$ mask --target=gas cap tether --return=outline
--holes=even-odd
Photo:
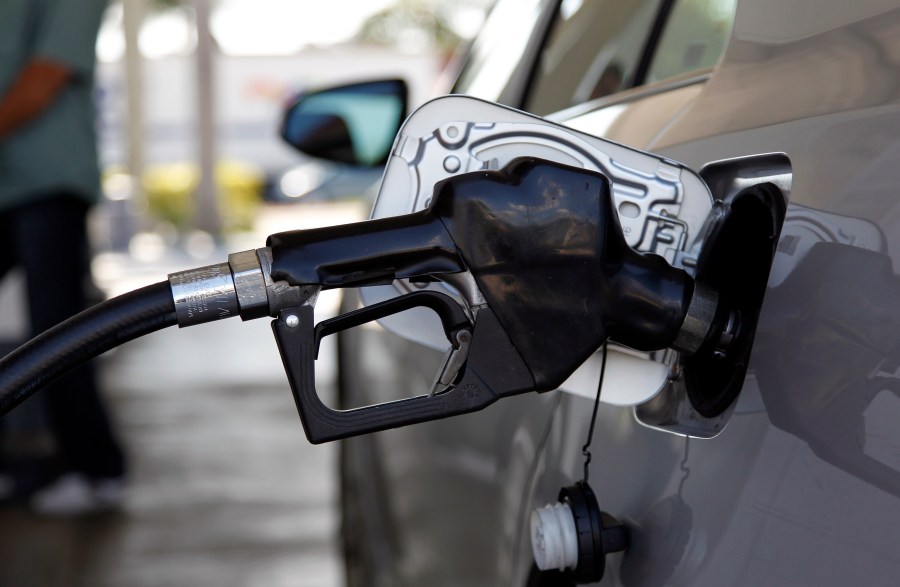
[[[612,516],[600,510],[594,493],[586,482],[580,481],[573,485],[562,489],[559,494],[558,502],[533,511],[530,524],[533,554],[537,567],[542,571],[556,570],[571,573],[574,582],[580,584],[601,581],[605,570],[605,558],[607,554],[624,550],[628,547],[628,529]]]

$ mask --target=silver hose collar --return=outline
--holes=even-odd
[[[169,277],[179,328],[218,320],[238,315],[239,305],[234,280],[228,263],[221,263],[173,273]]]
[[[708,335],[716,314],[718,303],[718,294],[702,284],[695,282],[693,294],[685,317],[680,330],[672,346],[676,350],[688,354],[694,354],[699,350]]]
[[[256,249],[230,254],[227,262],[231,269],[242,319],[247,320],[269,316],[269,304],[266,279],[268,272],[264,275]]]

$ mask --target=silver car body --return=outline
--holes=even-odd
[[[682,434],[653,422],[651,404],[601,399],[589,476],[602,508],[626,522],[633,532],[629,551],[608,557],[605,585],[896,585],[900,580],[900,292],[896,275],[900,268],[900,108],[900,9],[895,1],[817,2],[794,0],[739,2],[724,56],[715,68],[633,89],[570,108],[552,117],[580,131],[668,157],[699,171],[712,162],[766,153],[784,153],[788,161],[789,205],[745,385],[724,428],[709,434]],[[591,394],[562,391],[506,399],[480,413],[376,434],[346,442],[343,469],[350,550],[364,570],[357,580],[368,584],[526,585],[532,565],[528,520],[532,509],[554,501],[560,488],[580,478],[592,402]],[[369,404],[413,395],[427,388],[441,355],[429,346],[371,328],[341,339],[344,406]],[[536,51],[533,38],[521,53]]]

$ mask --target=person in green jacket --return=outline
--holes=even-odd
[[[37,334],[85,308],[86,304],[85,286],[89,279],[89,253],[85,222],[88,209],[99,198],[100,184],[94,123],[93,88],[96,38],[107,0],[1,0],[0,5],[0,277],[15,265],[25,272],[32,336]],[[44,513],[73,514],[114,506],[121,497],[125,467],[124,458],[99,395],[92,366],[86,366],[61,379],[45,392],[44,401],[48,421],[56,442],[60,470],[57,478],[31,496],[32,507]]]

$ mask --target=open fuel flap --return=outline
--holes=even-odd
[[[710,163],[700,171],[700,175],[717,199],[689,258],[694,277],[716,289],[723,304],[733,310],[719,345],[706,345],[690,357],[672,357],[670,375],[664,389],[652,399],[635,407],[636,418],[643,424],[681,434],[709,438],[721,432],[733,410],[736,398],[743,387],[760,312],[786,211],[792,183],[792,172],[789,159],[783,154],[765,154]],[[728,352],[723,351],[722,344],[728,344]]]

